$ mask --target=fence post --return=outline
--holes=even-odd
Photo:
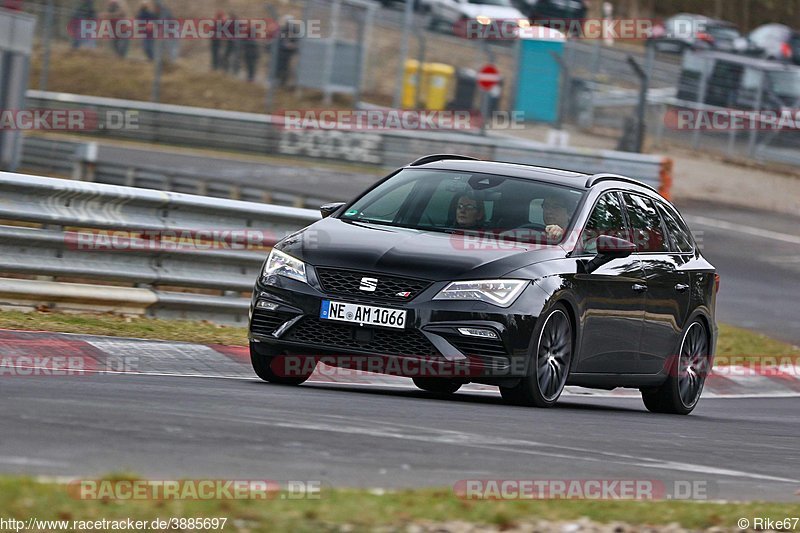
[[[98,144],[95,142],[89,142],[78,146],[75,155],[75,163],[73,167],[73,179],[81,181],[93,182],[95,179],[98,154]]]

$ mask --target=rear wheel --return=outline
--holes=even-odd
[[[461,387],[462,382],[453,379],[441,378],[413,378],[413,381],[416,386],[422,390],[437,394],[453,394]]]
[[[250,353],[251,363],[254,371],[258,377],[265,381],[276,384],[291,385],[298,385],[306,381],[310,377],[313,372],[313,364],[310,369],[306,368],[302,369],[300,375],[295,368],[290,372],[280,372],[281,367],[285,366],[283,360],[284,356],[276,349],[268,344],[260,343],[257,349],[255,343],[250,342]]]
[[[642,397],[646,408],[652,412],[659,413],[680,414],[685,415],[691,413],[696,406],[703,391],[705,379],[710,369],[710,350],[706,328],[700,320],[695,320],[689,325],[684,334],[678,356],[673,358],[669,366],[669,377],[658,389],[642,390]]]
[[[530,357],[528,373],[515,387],[501,387],[500,391],[504,400],[512,404],[541,407],[551,407],[556,403],[563,391],[569,373],[573,352],[573,338],[571,321],[563,304],[557,304],[548,313],[537,333],[537,342]]]

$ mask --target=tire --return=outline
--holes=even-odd
[[[536,341],[531,352],[527,374],[515,387],[501,387],[500,392],[504,400],[511,404],[547,408],[552,407],[558,400],[564,388],[568,377],[574,349],[573,327],[566,308],[563,304],[556,304],[544,316],[534,334]]]
[[[463,382],[454,379],[440,378],[413,378],[413,382],[419,389],[436,394],[452,394],[459,390]]]
[[[699,320],[694,320],[684,331],[677,357],[672,357],[669,366],[668,378],[660,387],[653,389],[645,389],[641,390],[644,405],[650,412],[659,413],[687,415],[693,411],[701,396],[706,376],[710,370],[710,360],[708,334],[705,325]]]
[[[250,356],[253,369],[257,376],[264,381],[275,384],[288,385],[298,385],[308,380],[314,370],[300,376],[285,376],[275,372],[275,368],[278,368],[282,355],[279,351],[272,347],[261,343],[258,349],[255,347],[255,343],[250,342]]]

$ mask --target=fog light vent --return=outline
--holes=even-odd
[[[499,337],[495,331],[489,329],[475,328],[458,328],[459,333],[464,336],[475,337],[490,339],[496,339]]]

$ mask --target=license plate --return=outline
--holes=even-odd
[[[320,315],[321,319],[331,320],[369,325],[388,327],[401,329],[405,328],[407,311],[356,304],[323,300]]]

